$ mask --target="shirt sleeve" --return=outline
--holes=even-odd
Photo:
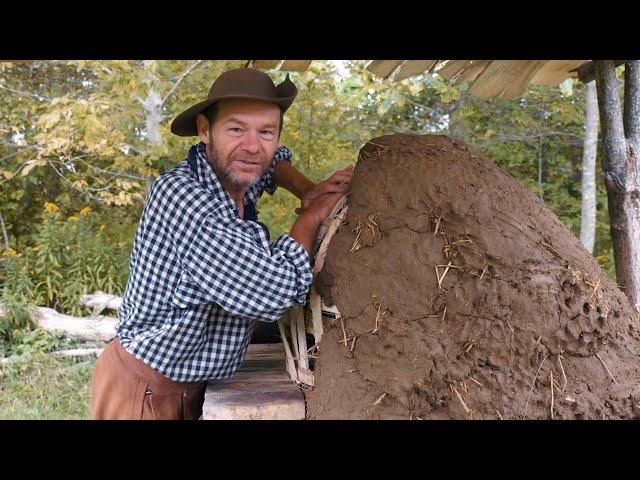
[[[272,195],[275,193],[277,187],[273,183],[273,176],[275,169],[276,164],[281,160],[285,160],[291,162],[292,152],[285,146],[280,146],[276,151],[269,167],[267,171],[262,176],[260,180],[260,192],[265,191]]]
[[[244,226],[230,219],[214,219],[206,216],[191,236],[174,238],[183,267],[196,285],[202,300],[216,304],[232,315],[268,322],[275,321],[294,305],[303,305],[312,282],[312,270],[309,256],[304,248],[289,235],[283,235],[270,245],[264,237],[248,221]]]

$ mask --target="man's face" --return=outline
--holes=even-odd
[[[248,187],[258,181],[261,175],[266,171],[278,145],[278,135],[280,119],[280,108],[272,103],[246,99],[228,99],[219,101],[218,110],[213,126],[209,126],[204,115],[198,115],[198,129],[201,140],[205,143],[208,159],[220,181],[234,189]]]

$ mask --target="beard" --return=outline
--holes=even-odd
[[[258,182],[261,176],[267,168],[267,160],[263,154],[249,154],[245,152],[238,152],[230,154],[225,165],[223,163],[220,155],[212,142],[206,146],[206,150],[209,156],[209,162],[216,175],[223,185],[228,185],[234,188],[247,188]],[[261,166],[260,171],[252,175],[246,173],[240,174],[236,174],[232,168],[235,161],[244,161],[252,163],[256,163]]]

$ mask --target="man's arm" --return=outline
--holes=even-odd
[[[304,196],[316,186],[315,184],[300,172],[288,161],[281,161],[276,164],[272,180],[273,184],[276,186],[284,188],[296,196],[298,199],[303,200]]]

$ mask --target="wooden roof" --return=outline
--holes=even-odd
[[[517,98],[523,94],[528,85],[533,84],[537,85],[556,86],[568,78],[578,78],[578,68],[590,62],[587,60],[371,60],[365,68],[381,78],[396,82],[427,72],[431,73],[435,72],[444,78],[452,81],[457,84],[470,83],[468,92],[484,100],[496,98],[509,99]],[[312,60],[255,60],[250,62],[253,67],[263,69],[278,69],[282,71],[306,71]]]

